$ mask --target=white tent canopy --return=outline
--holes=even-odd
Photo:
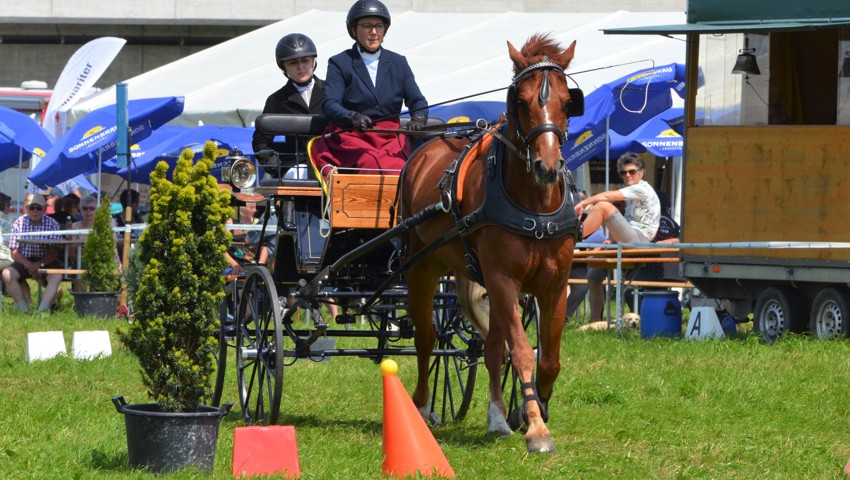
[[[407,57],[419,84],[430,105],[507,86],[512,75],[506,40],[518,48],[534,33],[549,33],[565,46],[577,39],[576,55],[567,73],[601,69],[574,75],[574,79],[587,94],[600,85],[641,68],[685,61],[685,43],[679,39],[656,36],[603,35],[600,29],[632,26],[685,23],[684,12],[544,13],[425,13],[409,11],[394,14],[383,46]],[[350,47],[353,43],[344,27],[345,12],[310,11],[267,26],[127,80],[130,99],[172,96],[185,96],[184,113],[169,124],[192,126],[203,120],[204,124],[249,126],[261,111],[268,95],[282,86],[286,79],[275,64],[273,52],[278,40],[288,33],[299,32],[308,35],[317,45],[319,56],[317,75],[324,79],[328,57]],[[68,114],[69,126],[91,110],[115,103],[115,88],[111,87],[78,103]],[[505,91],[473,98],[477,100],[505,100]],[[605,67],[629,62],[639,62],[612,68]]]

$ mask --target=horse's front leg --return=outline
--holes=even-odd
[[[507,330],[507,341],[511,354],[512,364],[520,379],[522,402],[522,408],[525,414],[528,429],[525,437],[527,449],[530,453],[547,452],[554,452],[555,448],[551,435],[544,421],[536,385],[533,380],[533,373],[535,365],[535,355],[528,341],[519,313],[518,309],[515,304],[505,326]]]
[[[561,370],[560,357],[561,340],[565,321],[566,307],[566,286],[560,291],[553,291],[537,299],[540,308],[539,345],[537,372],[537,379],[538,394],[545,408],[548,409],[553,390],[553,386]]]

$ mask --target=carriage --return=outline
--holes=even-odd
[[[261,236],[276,235],[277,244],[271,266],[255,265],[243,275],[229,278],[220,311],[221,323],[214,403],[220,400],[224,382],[228,349],[235,349],[237,382],[242,410],[246,423],[275,424],[279,417],[285,369],[298,360],[320,361],[334,356],[356,356],[379,362],[387,356],[414,355],[415,351],[405,340],[413,339],[413,327],[405,313],[406,292],[390,228],[389,208],[395,197],[397,174],[336,172],[329,176],[326,187],[317,178],[287,178],[281,174],[259,182],[259,186],[239,189],[233,195],[236,202],[265,201],[271,207],[264,210]],[[440,422],[462,419],[468,409],[483,348],[483,339],[461,313],[452,280],[446,277],[434,302],[434,324],[439,340],[431,370],[435,392],[433,419]],[[257,120],[256,127],[294,142],[299,137],[313,137],[322,134],[326,121],[319,115],[262,114]],[[298,150],[289,154],[275,152],[268,163],[280,173],[305,169],[306,156]],[[237,154],[231,156],[234,183],[247,175],[239,171],[252,168],[249,160]],[[370,345],[359,348],[336,348],[333,339],[359,338]],[[335,305],[343,312],[329,319],[329,305]]]
[[[553,58],[540,54],[527,59],[510,46],[520,66],[508,93],[508,115],[515,130],[482,121],[423,130],[421,141],[402,172],[314,172],[313,177],[287,178],[286,171],[296,172],[306,167],[307,157],[299,148],[302,139],[323,134],[325,119],[312,115],[260,115],[255,127],[269,134],[285,136],[291,148],[255,153],[273,174],[258,182],[258,166],[239,154],[232,155],[229,177],[235,202],[267,201],[260,234],[277,240],[272,266],[257,265],[228,280],[225,300],[221,306],[216,378],[212,404],[221,400],[229,351],[234,350],[236,378],[243,417],[247,424],[275,424],[280,418],[285,369],[298,360],[318,361],[337,356],[357,356],[379,362],[389,356],[417,355],[419,378],[413,398],[423,416],[436,423],[461,420],[469,409],[479,364],[486,363],[491,387],[490,430],[505,434],[525,422],[530,426],[526,438],[530,452],[555,450],[544,424],[550,389],[560,367],[557,358],[566,305],[566,280],[579,225],[572,207],[573,186],[560,155],[568,114],[581,114],[581,91],[566,88],[565,68],[572,56],[572,48],[562,51],[548,38],[538,37],[539,48],[545,48]],[[404,173],[418,155],[440,158],[441,149],[453,152],[444,159],[428,161],[445,172],[458,165],[454,150],[468,151],[472,170],[499,165],[487,151],[474,148],[486,137],[494,145],[511,150],[498,158],[522,158],[525,162],[504,162],[504,170],[520,166],[532,179],[544,174],[547,185],[534,187],[560,206],[554,214],[533,212],[520,205],[511,208],[528,213],[510,239],[522,242],[530,241],[547,248],[545,275],[530,275],[547,288],[542,302],[533,289],[511,291],[496,304],[512,305],[519,328],[490,322],[489,299],[481,286],[464,279],[468,251],[461,264],[449,258],[434,268],[436,256],[462,243],[475,242],[475,227],[466,232],[457,227],[445,232],[431,228],[464,213],[458,224],[470,218],[453,198],[457,190],[447,189],[433,198],[417,195]],[[521,127],[510,105],[517,99],[520,82],[535,96],[544,121]],[[539,396],[533,370],[536,357],[542,359],[537,381],[549,382]],[[483,228],[512,229],[496,220]],[[342,312],[332,317],[325,312],[332,304]],[[488,279],[487,288],[500,293],[498,283]],[[481,266],[471,277],[483,284]],[[538,333],[556,338],[538,343]],[[474,183],[466,186],[468,196],[474,198]],[[501,412],[501,421],[493,424],[493,412]],[[546,318],[560,315],[553,327]],[[415,171],[413,181],[427,175]],[[523,145],[525,156],[515,146]]]

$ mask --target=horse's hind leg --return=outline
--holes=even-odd
[[[486,290],[482,285],[458,275],[456,278],[456,286],[458,298],[464,316],[476,329],[485,339],[488,335],[490,326],[490,308]]]
[[[415,331],[414,341],[417,354],[417,381],[412,400],[422,416],[427,420],[431,411],[430,398],[429,376],[430,358],[435,344],[436,338],[432,317],[435,292],[436,285],[442,273],[440,266],[427,259],[423,259],[411,267],[405,275],[408,286],[408,312],[414,325]]]

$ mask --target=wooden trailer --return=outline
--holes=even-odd
[[[680,36],[687,42],[688,93],[685,102],[685,140],[682,222],[682,240],[686,245],[711,243],[713,248],[684,248],[680,272],[698,288],[701,296],[693,299],[692,307],[702,300],[744,321],[752,316],[754,327],[769,342],[788,331],[809,332],[824,338],[846,336],[850,330],[850,242],[850,64],[850,2],[843,0],[800,2],[792,0],[688,0],[687,24],[605,30],[609,34],[654,34]]]

